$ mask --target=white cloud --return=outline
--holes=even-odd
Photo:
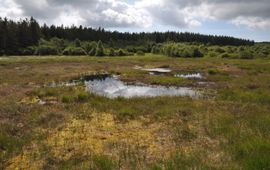
[[[149,27],[155,25],[163,25],[181,28],[198,27],[205,21],[210,20],[228,22],[238,26],[244,26],[255,29],[270,29],[270,0],[237,0],[239,1],[231,0],[136,0],[132,2],[125,0],[51,0],[0,0],[0,15],[14,19],[15,18],[32,16],[40,21],[50,24],[64,25],[81,24],[89,26],[99,27],[100,26],[108,28],[113,27]]]
[[[69,9],[67,8],[66,10],[61,12],[59,15],[59,17],[55,18],[52,22],[52,24],[59,25],[59,23],[64,23],[65,25],[66,26],[79,25],[84,22],[86,21],[80,16],[80,15],[78,11],[74,11],[73,9]]]
[[[141,27],[146,27],[150,25],[151,25],[151,18],[141,14],[143,14],[143,12],[137,12],[139,11],[132,8],[128,8],[125,13],[121,13],[112,9],[108,9],[101,12],[104,16],[104,20],[107,22],[113,21],[116,22],[116,26],[118,23],[119,25],[123,24],[136,26]]]
[[[0,0],[0,5],[1,3],[0,10],[0,16],[3,17],[7,17],[13,19],[18,19],[18,16],[22,16],[22,11],[17,4],[10,0]]]
[[[254,1],[250,0],[240,0],[236,1],[230,0],[214,0],[212,1],[208,0],[208,2],[202,3],[197,7],[197,11],[204,11],[200,14],[199,14],[202,18],[206,19],[224,21],[228,21],[235,25],[240,26],[246,26],[250,28],[265,29],[270,28],[270,1],[266,0],[258,0]]]
[[[246,26],[253,29],[259,29],[270,28],[270,19],[264,19],[257,17],[241,17],[241,16],[236,18],[231,21],[232,23],[238,26]]]
[[[158,0],[155,1],[151,0],[140,0],[142,1],[138,1],[135,3],[135,7],[143,9],[147,11],[154,21],[154,23],[160,23],[165,25],[169,25],[180,28],[192,26],[197,26],[201,24],[200,21],[196,20],[196,18],[191,17],[184,9],[180,8],[177,4],[173,3],[173,1]]]

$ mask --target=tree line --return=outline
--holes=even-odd
[[[232,45],[236,46],[245,45],[254,45],[254,41],[226,36],[205,35],[194,33],[184,32],[186,33],[178,32],[157,32],[147,33],[143,32],[139,33],[131,33],[127,32],[123,33],[115,31],[108,31],[102,28],[95,28],[79,26],[80,27],[74,26],[68,27],[51,25],[50,27],[45,24],[41,26],[33,17],[16,21],[10,20],[6,18],[0,18],[0,55],[16,55],[21,54],[22,50],[30,46],[38,45],[39,39],[49,40],[55,37],[66,40],[73,41],[77,39],[84,41],[101,41],[107,44],[111,47],[123,45],[126,46],[134,45],[138,45],[150,43],[177,42],[194,42],[213,45]]]

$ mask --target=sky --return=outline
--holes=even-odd
[[[33,17],[41,23],[69,26],[74,25],[80,25],[92,27],[102,27],[108,30],[126,32],[136,32],[171,31],[192,32],[205,34],[226,35],[258,41],[270,41],[270,0],[0,0],[0,17],[6,17],[10,19],[18,20],[22,18]]]

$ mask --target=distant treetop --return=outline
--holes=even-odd
[[[190,42],[207,44],[212,45],[232,45],[236,46],[245,45],[254,45],[254,41],[227,36],[205,35],[200,34],[196,33],[184,32],[175,32],[171,31],[163,32],[157,32],[147,33],[149,32],[134,33],[126,32],[124,33],[116,31],[108,31],[102,28],[95,28],[79,26],[79,27],[74,26],[68,27],[51,25],[51,26],[44,25],[40,26],[36,20],[32,17],[29,19],[24,19],[16,22],[5,18],[0,18],[0,53],[10,55],[14,54],[18,54],[19,49],[25,48],[29,46],[37,45],[38,41],[42,38],[48,40],[54,37],[72,41],[76,40],[76,46],[80,46],[80,41],[101,41],[107,44],[112,44],[116,41],[121,41],[126,42],[129,44],[141,42],[148,42],[161,43],[170,41],[171,42]]]

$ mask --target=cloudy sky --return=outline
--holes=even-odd
[[[253,39],[257,41],[270,41],[270,0],[0,0],[0,16],[14,19],[18,19],[32,16],[41,23],[60,25],[80,25],[95,27],[103,27],[110,30],[137,32],[142,31],[165,31],[170,30],[196,32],[206,34],[229,35],[244,38]]]

